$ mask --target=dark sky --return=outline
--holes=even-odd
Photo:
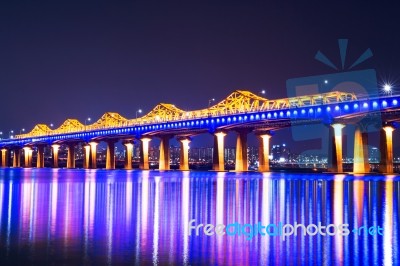
[[[379,78],[399,81],[400,59],[399,8],[394,3],[358,3],[336,2],[328,4],[323,1],[308,3],[270,3],[258,1],[157,1],[70,1],[0,1],[0,131],[7,132],[11,129],[18,131],[22,128],[30,129],[37,123],[53,123],[58,125],[67,118],[77,118],[83,121],[87,116],[97,120],[105,111],[115,111],[128,118],[133,118],[138,107],[148,111],[159,102],[172,103],[183,109],[193,109],[206,107],[210,98],[222,99],[235,89],[246,89],[257,93],[262,89],[266,89],[268,98],[286,97],[286,80],[290,78],[336,72],[314,59],[315,52],[322,50],[334,63],[339,64],[338,38],[349,38],[348,61],[352,62],[369,47],[375,55],[357,69],[376,68]]]

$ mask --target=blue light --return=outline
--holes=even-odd
[[[363,105],[364,108],[368,108],[368,103],[365,102]]]
[[[199,121],[196,121],[196,125],[199,125]]]
[[[271,113],[268,113],[267,118],[270,119],[271,117]]]
[[[325,109],[329,112],[330,112],[331,108],[329,106]]]
[[[335,109],[335,111],[339,111],[340,110],[339,106],[336,106]]]
[[[261,118],[264,119],[265,119],[265,114],[262,114]]]
[[[291,114],[290,111],[287,111],[286,114],[287,117],[290,117]]]
[[[301,111],[301,114],[305,114],[305,110],[303,108]]]
[[[220,122],[219,118],[217,118],[216,121],[218,124]]]
[[[281,116],[279,117],[283,117],[284,115],[285,114],[281,111],[279,115]]]
[[[183,126],[186,126],[186,122],[183,122]]]
[[[345,110],[348,110],[349,108],[350,107],[346,104],[344,107]]]
[[[214,119],[211,119],[211,123],[214,123]]]
[[[260,118],[259,114],[257,114],[256,117],[257,120],[261,119]]]
[[[231,118],[230,117],[227,119],[228,123],[231,122]]]
[[[321,112],[321,108],[319,106],[317,109],[317,112]]]
[[[379,105],[378,104],[375,100],[373,103],[373,108],[375,108]]]
[[[293,113],[295,115],[295,117],[298,113],[296,109]]]
[[[274,112],[274,117],[276,118],[278,116],[276,112]]]
[[[383,107],[387,107],[387,103],[384,99],[384,101],[382,101],[382,105]]]
[[[223,118],[221,120],[223,124],[225,121],[225,119]]]
[[[392,102],[393,105],[397,105],[398,103],[398,102],[395,98]]]
[[[313,113],[313,109],[311,109],[313,108],[309,109],[309,113]]]
[[[354,104],[354,109],[357,109],[359,107],[357,103]]]
[[[233,121],[236,122],[236,117],[233,117]]]
[[[250,120],[254,120],[254,115],[251,115],[250,118]]]
[[[191,123],[191,126],[195,125],[194,124],[193,120]]]
[[[244,118],[245,122],[247,119],[247,115],[245,115]]]
[[[241,115],[240,117],[239,115],[239,121],[243,120],[242,119]]]

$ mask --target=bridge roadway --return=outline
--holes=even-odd
[[[195,135],[208,132],[214,135],[213,170],[224,171],[224,137],[228,131],[237,131],[236,158],[236,171],[247,171],[247,134],[254,131],[259,139],[259,171],[269,171],[269,142],[273,131],[292,126],[322,123],[328,127],[332,146],[330,150],[330,171],[343,172],[342,157],[342,129],[348,124],[356,124],[354,138],[354,173],[365,173],[369,171],[366,128],[371,125],[378,126],[381,130],[381,155],[380,171],[386,173],[393,173],[393,154],[392,133],[399,117],[400,95],[390,95],[379,97],[361,97],[352,93],[336,91],[322,94],[301,96],[283,99],[272,100],[264,98],[247,91],[234,91],[227,98],[208,108],[194,111],[184,111],[170,104],[159,104],[145,116],[129,120],[116,113],[106,113],[93,124],[85,125],[74,119],[68,119],[59,127],[53,130],[44,124],[38,124],[29,133],[18,135],[12,138],[0,140],[1,167],[32,167],[32,157],[36,157],[36,168],[44,167],[44,149],[47,145],[52,147],[53,167],[58,168],[58,151],[61,145],[66,145],[68,150],[67,161],[67,168],[75,168],[75,147],[79,144],[83,144],[85,151],[83,168],[97,168],[97,144],[102,141],[107,142],[106,169],[115,169],[115,142],[122,140],[126,150],[125,169],[132,169],[133,140],[140,140],[140,169],[149,169],[149,142],[154,138],[160,138],[159,170],[169,170],[170,164],[169,140],[174,137],[180,141],[180,170],[189,170],[188,157],[189,143]]]

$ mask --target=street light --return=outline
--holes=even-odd
[[[210,107],[212,101],[213,103],[215,100],[215,98],[211,98],[213,99],[210,99],[208,103],[208,107]]]
[[[12,130],[10,130],[9,135],[10,138],[13,138],[13,135],[11,135],[15,132]]]
[[[384,92],[388,94],[392,95],[392,86],[389,84],[385,84],[383,88]]]
[[[86,132],[87,122],[89,122],[91,121],[91,119],[89,116],[86,120],[85,118],[85,130]]]
[[[2,139],[3,132],[0,131],[0,139]]]
[[[261,94],[265,95],[266,91],[267,90],[262,89],[264,90],[261,90]]]
[[[136,112],[136,120],[138,117],[138,113],[142,113],[142,109],[138,109]]]
[[[22,132],[25,132],[25,128],[23,128],[20,130],[20,134],[21,136]]]

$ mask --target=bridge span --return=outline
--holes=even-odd
[[[393,173],[393,146],[392,133],[399,118],[400,96],[392,95],[377,97],[367,97],[346,92],[336,91],[327,93],[272,100],[264,98],[248,91],[237,90],[218,103],[205,109],[190,111],[184,111],[171,104],[160,103],[144,116],[130,120],[117,113],[107,112],[98,121],[88,125],[75,119],[68,119],[54,130],[45,124],[37,124],[29,133],[17,135],[12,138],[0,140],[1,158],[1,167],[32,167],[32,157],[36,157],[36,168],[44,167],[44,147],[51,146],[52,151],[53,167],[58,167],[58,151],[61,144],[68,147],[67,168],[75,168],[75,147],[79,144],[83,144],[85,151],[83,168],[97,168],[97,144],[103,140],[107,145],[106,169],[115,169],[115,142],[122,140],[126,150],[125,169],[132,169],[133,140],[138,140],[140,144],[140,169],[149,169],[149,142],[154,138],[160,138],[159,170],[166,170],[170,168],[169,140],[174,137],[180,141],[180,170],[189,170],[188,157],[189,144],[192,138],[199,134],[207,132],[214,135],[213,162],[213,170],[224,171],[224,138],[229,130],[237,132],[236,156],[236,171],[244,171],[248,170],[247,149],[247,134],[253,132],[259,137],[259,171],[269,171],[269,142],[273,131],[292,126],[322,123],[328,127],[332,146],[330,160],[331,170],[335,172],[343,172],[342,159],[342,129],[349,124],[357,125],[354,136],[354,173],[365,173],[369,171],[366,128],[371,125],[381,128],[381,157],[380,170],[385,173]]]

